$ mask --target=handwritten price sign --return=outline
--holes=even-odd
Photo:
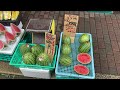
[[[74,40],[74,39],[77,27],[79,18],[79,16],[75,15],[71,15],[65,14],[64,21],[64,31],[63,29],[64,35],[67,35],[71,37],[71,41],[73,44]]]
[[[45,32],[45,52],[48,54],[51,61],[52,62],[54,55],[55,51],[56,39],[56,35],[52,35],[51,33]]]

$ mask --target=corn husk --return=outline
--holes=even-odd
[[[4,12],[0,11],[0,20],[3,20],[3,13]]]
[[[3,11],[3,14],[4,18],[2,19],[7,20],[11,19],[11,11]]]
[[[19,11],[12,11],[12,15],[11,20],[16,20],[19,14]]]

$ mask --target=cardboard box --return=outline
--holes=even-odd
[[[45,44],[45,32],[50,32],[51,25],[52,21],[51,19],[30,19],[26,28],[26,31],[32,33],[32,43],[41,44]]]
[[[50,32],[50,29],[52,21],[51,19],[30,19],[27,25],[26,30],[28,32],[37,33],[41,33]]]

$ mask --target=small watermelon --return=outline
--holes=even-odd
[[[80,63],[85,64],[89,64],[91,61],[91,56],[87,53],[81,53],[77,55],[77,59]]]
[[[48,66],[50,62],[50,60],[48,54],[44,53],[40,53],[37,57],[36,59],[36,63],[39,65],[44,66]]]
[[[71,38],[68,36],[64,35],[63,38],[63,44],[71,44]]]
[[[41,53],[45,52],[44,51],[44,47],[39,45],[40,44],[36,44],[31,48],[31,52],[37,56]]]
[[[74,66],[74,71],[79,74],[84,75],[88,75],[89,73],[89,69],[85,66],[79,64]]]
[[[36,58],[34,54],[30,52],[28,52],[24,54],[22,58],[23,58],[23,61],[25,64],[34,65],[36,64]]]
[[[89,41],[84,43],[83,43],[79,46],[78,51],[80,53],[88,53],[91,47],[91,45]]]
[[[71,53],[71,46],[67,44],[63,44],[62,47],[62,54],[63,54],[67,55]]]
[[[88,34],[82,34],[79,38],[79,42],[82,43],[86,42],[87,40],[88,42],[90,38]]]
[[[30,45],[26,43],[26,44],[21,45],[20,47],[20,51],[22,55],[23,55],[28,52],[32,52],[31,51]]]
[[[70,66],[72,62],[72,58],[68,55],[62,55],[61,54],[59,63],[64,66]]]

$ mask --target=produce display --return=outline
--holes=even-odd
[[[0,11],[0,20],[16,20],[20,12],[18,11]]]
[[[71,38],[68,36],[63,35],[62,42],[63,40],[62,45],[62,50],[61,48],[62,55],[61,55],[59,63],[63,66],[70,66],[72,62],[72,57],[70,57],[70,53],[72,52],[71,45]]]
[[[89,53],[89,52],[91,48],[90,38],[89,34],[85,33],[81,35],[80,36],[78,39],[79,44],[78,48],[75,49],[79,51],[75,51],[77,52],[75,53],[79,52],[78,53],[76,57],[76,61],[77,60],[79,64],[75,64],[73,68],[74,70],[75,73],[76,71],[76,74],[84,75],[88,75],[90,73],[89,69],[91,69],[84,65],[87,65],[91,63],[92,59],[90,54]],[[59,60],[60,65],[67,67],[71,65],[73,61],[72,60],[73,57],[70,57],[70,53],[72,53],[71,42],[71,38],[67,36],[64,36],[64,33],[63,35],[61,49],[61,54]]]
[[[0,46],[3,46],[4,47],[4,45],[6,46],[13,44],[16,42],[16,37],[18,37],[21,32],[21,30],[14,24],[12,22],[10,28],[11,28],[11,32],[6,29],[6,27],[2,23],[0,23],[0,36],[1,36],[6,38],[4,38],[5,39],[5,41],[2,41],[3,39],[1,39],[1,42],[4,42],[0,44]],[[0,49],[1,50],[5,48]],[[5,44],[3,45],[3,44]],[[18,33],[19,33],[19,34]]]
[[[32,65],[34,65],[37,64],[35,65],[48,66],[50,62],[48,55],[43,51],[45,50],[44,47],[38,44],[36,44],[32,46],[28,45],[30,44],[24,43],[26,44],[22,44],[19,49],[22,56],[22,59],[25,64]]]
[[[15,41],[15,37],[14,33],[11,33],[7,31],[4,25],[0,23],[0,34],[4,35],[6,40],[7,45],[8,44],[12,44],[10,43]],[[12,29],[13,32],[16,31],[16,26],[18,28],[16,25],[11,23],[11,24],[15,26],[10,27],[15,29]],[[20,34],[20,31],[19,32]]]
[[[89,50],[90,52],[91,44],[89,40],[90,40],[90,36],[89,35],[85,33],[86,34],[82,34],[79,38],[78,40],[80,44],[80,46],[78,48],[79,55],[78,53],[77,58],[77,59],[79,63],[84,64],[82,65],[78,64],[80,65],[75,65],[74,67],[74,71],[79,74],[86,75],[90,74],[89,73],[89,68],[86,68],[88,67],[83,65],[85,64],[89,64],[91,61],[91,56],[88,54]]]
[[[61,33],[61,35],[62,43],[60,39],[61,48],[60,46],[59,49],[59,53],[61,54],[58,54],[59,60],[56,65],[58,65],[59,66],[58,71],[60,71],[58,77],[67,77],[79,78],[79,76],[86,77],[91,76],[89,75],[94,76],[93,72],[90,70],[94,69],[93,66],[93,57],[91,53],[93,49],[90,48],[92,47],[91,40],[91,35],[87,33],[76,33],[77,25],[79,23],[75,22],[78,19],[74,16],[69,16],[71,17],[65,18],[66,23],[63,25],[67,28],[64,28],[63,33]],[[23,67],[36,67],[47,66],[46,69],[50,64],[52,67],[51,63],[51,59],[55,59],[57,56],[56,54],[54,58],[52,58],[50,57],[54,55],[54,52],[55,48],[54,48],[56,41],[56,37],[54,38],[48,37],[51,39],[46,39],[47,33],[45,36],[45,41],[48,43],[45,43],[45,46],[35,43],[34,44],[24,43],[19,43],[19,41],[24,33],[24,29],[20,29],[17,25],[18,24],[10,23],[9,27],[3,25],[5,24],[1,22],[14,22],[14,20],[18,21],[20,13],[19,11],[0,11],[0,22],[1,20],[0,27],[0,50],[2,54],[4,54],[4,50],[6,50],[6,47],[11,47],[7,51],[11,53],[12,49],[11,51],[8,51],[15,46],[14,49],[18,44],[17,50],[12,52],[16,53],[12,56],[15,58],[11,60],[11,61],[16,59],[18,56],[19,60],[19,64],[21,61],[21,65],[20,68],[23,64]],[[44,19],[40,20],[38,19],[36,23],[34,19],[33,18],[32,23],[27,24],[27,31],[38,33],[36,32],[45,32],[51,30],[50,28],[51,20],[45,21]],[[32,41],[33,39],[33,33],[32,35]],[[17,66],[18,62],[16,65],[17,68],[19,65]],[[54,31],[49,31],[51,32],[55,31],[53,30]],[[14,60],[12,63],[15,62]],[[17,37],[21,36],[20,37],[20,38]],[[57,68],[56,71],[57,73]],[[46,45],[46,49],[45,47]],[[16,55],[16,57],[15,56],[14,55]],[[67,74],[68,72],[68,76]]]

